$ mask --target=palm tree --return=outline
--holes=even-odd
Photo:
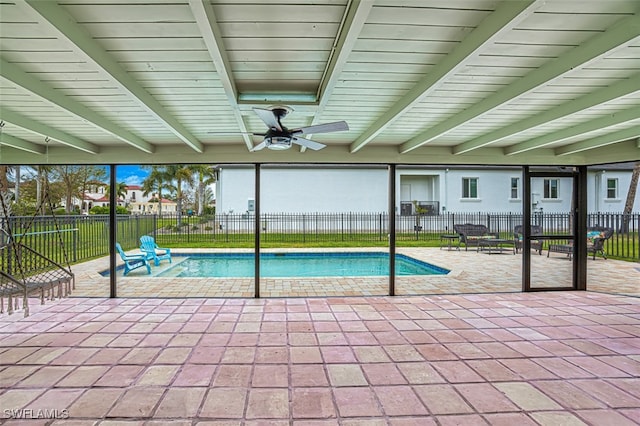
[[[117,201],[121,198],[125,198],[127,194],[127,184],[124,182],[119,182],[121,183],[116,183],[116,189],[115,187],[116,197],[116,207],[117,205]],[[110,194],[111,192],[110,187],[111,186],[107,185],[106,190],[106,197],[110,199]]]
[[[215,170],[212,166],[208,165],[192,165],[188,167],[194,172],[197,173],[197,188],[196,186],[197,196],[196,198],[197,202],[197,213],[200,217],[203,213],[205,204],[205,190],[207,186],[213,184],[215,181],[216,175]]]
[[[173,164],[166,167],[166,173],[174,179],[176,183],[175,187],[176,189],[177,215],[177,226],[181,227],[183,194],[182,187],[183,183],[190,180],[193,174],[192,170],[186,165],[181,164]]]
[[[150,166],[151,172],[142,183],[143,193],[146,196],[157,192],[158,202],[158,211],[159,217],[162,217],[162,190],[169,187],[168,181],[170,178],[167,173],[165,167],[161,166]]]

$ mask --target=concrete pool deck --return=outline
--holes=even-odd
[[[396,295],[452,294],[511,292],[521,292],[522,254],[513,255],[509,252],[498,254],[489,254],[472,250],[441,250],[437,248],[398,248],[397,252],[450,270],[450,274],[445,275],[396,277]],[[142,268],[125,277],[118,275],[118,297],[254,297],[254,278],[171,278],[149,276]],[[376,296],[388,295],[389,281],[387,277],[331,277],[327,278],[262,278],[260,282],[260,297]],[[595,260],[588,258],[588,290],[610,293],[640,296],[640,267],[638,263],[599,258]],[[571,276],[570,263],[564,255],[553,254],[549,257],[532,253],[532,283],[539,288],[569,285]],[[80,297],[107,297],[109,293],[109,278],[99,274],[108,268],[108,257],[72,266],[76,277],[76,289],[73,295]],[[381,251],[381,248],[336,249],[284,249],[264,251],[295,252],[328,251],[340,252],[351,251]],[[251,252],[252,250],[188,249],[173,249],[172,253],[208,253]],[[154,271],[167,269],[170,265],[164,260],[159,267],[151,266]]]

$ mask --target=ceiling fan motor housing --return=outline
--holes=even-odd
[[[271,129],[267,132],[264,139],[267,144],[267,148],[274,150],[284,150],[290,148],[292,145],[292,137],[290,132],[282,125],[282,131]]]

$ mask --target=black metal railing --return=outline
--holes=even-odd
[[[118,215],[117,220],[117,240],[125,250],[138,248],[140,236],[147,234],[153,236],[158,244],[174,247],[251,247],[254,242],[255,218],[251,213],[198,216],[177,215]],[[388,215],[384,213],[343,212],[339,213],[301,213],[263,214],[260,219],[261,241],[266,244],[325,246],[356,243],[383,246],[388,244]],[[11,217],[8,223],[14,237],[21,243],[61,264],[78,262],[107,255],[109,251],[108,244],[109,218],[106,214],[85,216],[27,217]],[[436,244],[442,234],[452,234],[454,224],[483,224],[492,232],[511,239],[515,226],[522,224],[522,213],[458,213],[449,212],[438,215],[396,215],[396,244]],[[614,228],[614,235],[604,244],[608,256],[631,260],[640,260],[640,214],[594,213],[588,215],[587,226],[602,226]],[[534,213],[531,224],[541,226],[546,235],[569,234],[572,226],[572,217],[567,213]],[[0,247],[8,236],[0,232]],[[0,224],[6,230],[7,220],[0,219]]]

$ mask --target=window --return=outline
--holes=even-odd
[[[559,199],[559,193],[558,189],[559,187],[559,183],[558,179],[544,179],[544,197],[542,198],[549,199]]]
[[[512,176],[511,180],[510,193],[510,198],[512,199],[516,199],[520,198],[518,196],[519,178],[513,178]]]
[[[614,199],[618,198],[618,179],[612,178],[608,179],[607,180],[607,191],[606,198],[609,199]]]
[[[477,194],[478,186],[478,178],[463,178],[462,181],[463,186],[462,191],[462,198],[478,198],[478,192]]]

